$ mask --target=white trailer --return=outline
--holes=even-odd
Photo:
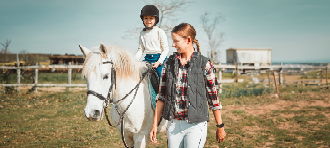
[[[226,50],[227,58],[227,64],[234,64],[238,63],[240,65],[259,66],[269,66],[271,63],[271,49],[269,48],[231,48]]]

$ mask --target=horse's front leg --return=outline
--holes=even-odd
[[[134,139],[134,147],[137,148],[146,148],[150,138],[149,139],[150,135],[149,137],[149,132],[142,131],[140,132],[133,137]]]
[[[128,147],[135,147],[135,143],[134,139],[133,134],[131,131],[127,131],[123,134],[125,135],[124,138],[125,136],[125,141]]]
[[[125,127],[123,128],[125,129],[121,129],[121,124],[120,122],[118,126],[116,126],[116,127],[119,132],[120,133],[121,133],[121,130],[124,130],[124,136],[125,142],[128,147],[133,147],[134,145],[134,138],[133,140],[134,135],[132,131],[135,131],[130,128]],[[113,105],[111,108],[110,116],[111,114],[111,119],[113,123],[113,125],[117,125],[120,120],[120,117],[117,111]],[[120,138],[122,141],[122,135],[120,134]],[[124,125],[126,126],[128,125],[125,125],[125,117],[124,120]]]

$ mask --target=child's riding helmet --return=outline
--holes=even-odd
[[[159,11],[157,7],[153,5],[146,5],[142,8],[140,17],[142,20],[143,22],[143,16],[155,16],[156,18],[156,20],[154,26],[159,22]]]

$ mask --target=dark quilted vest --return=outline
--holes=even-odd
[[[189,63],[187,78],[187,97],[188,119],[188,123],[193,123],[205,121],[209,121],[209,116],[208,111],[206,86],[204,78],[204,74],[206,63],[210,60],[199,53],[196,54],[198,55],[194,55]],[[177,52],[170,56],[165,67],[166,71],[166,98],[164,107],[163,114],[164,119],[168,120],[172,120],[174,115],[175,98],[177,93],[176,88],[177,76],[179,68],[178,68],[180,63],[176,57]]]

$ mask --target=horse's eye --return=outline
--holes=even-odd
[[[108,75],[106,75],[102,78],[104,79],[108,79]]]

